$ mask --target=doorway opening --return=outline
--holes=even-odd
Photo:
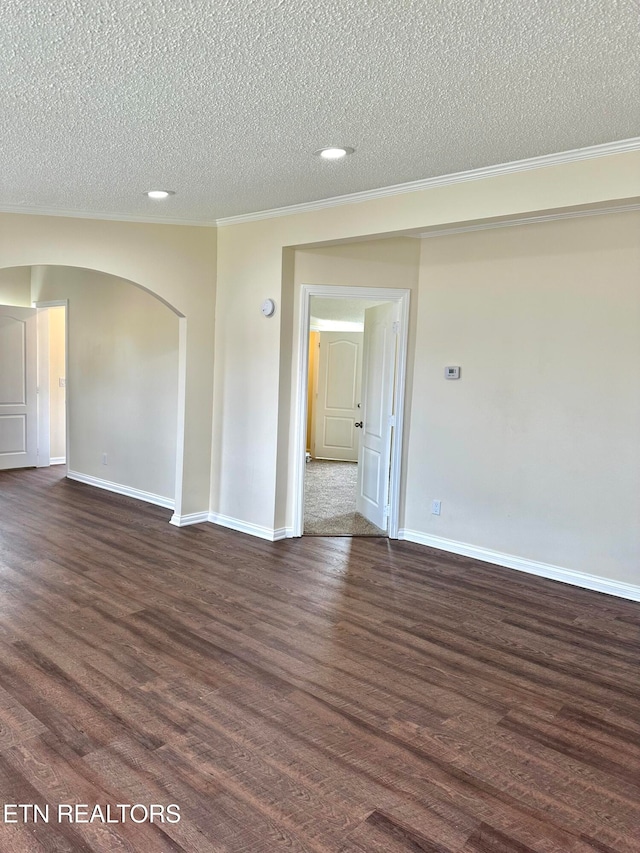
[[[135,282],[96,270],[58,265],[0,269],[0,304],[0,334],[0,470],[65,465],[67,478],[169,508],[179,517],[181,511],[186,359],[186,319],[161,298]],[[68,303],[73,306],[68,323],[65,316]]]
[[[0,440],[0,470],[31,467],[46,467],[53,464],[64,464],[67,458],[66,369],[66,302],[40,303],[34,307],[15,305],[0,305]]]
[[[38,320],[38,466],[66,464],[68,439],[67,432],[67,300],[35,303]]]
[[[293,535],[387,536],[397,539],[401,466],[403,409],[408,328],[409,290],[399,289],[303,285],[300,318],[299,386],[296,437]]]
[[[357,507],[360,441],[363,427],[362,378],[365,310],[385,303],[372,300],[352,300],[312,296],[310,303],[308,393],[303,535],[354,535],[386,536],[386,518],[383,527],[379,527],[363,515]]]

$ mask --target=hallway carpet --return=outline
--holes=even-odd
[[[305,490],[304,535],[338,536],[386,536],[385,532],[371,523],[356,510],[357,464],[350,462],[338,462],[323,460],[313,460],[305,465]]]

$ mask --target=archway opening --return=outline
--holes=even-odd
[[[184,416],[179,407],[184,405],[184,339],[179,324],[187,322],[169,303],[135,282],[92,269],[58,265],[0,269],[0,304],[33,305],[68,304],[66,385],[68,436],[66,460],[68,477],[173,509],[180,486],[178,473],[182,467],[181,425]]]

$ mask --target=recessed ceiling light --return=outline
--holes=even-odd
[[[340,159],[355,152],[354,149],[350,147],[327,147],[314,152],[323,159],[332,160]]]
[[[165,190],[152,190],[150,191],[146,191],[144,194],[148,196],[150,199],[159,200],[167,198],[169,196],[175,195],[175,191]]]

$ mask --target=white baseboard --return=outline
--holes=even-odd
[[[66,457],[51,457],[50,460],[49,464],[52,465],[66,464]]]
[[[105,490],[150,503],[169,509],[173,509],[175,505],[174,499],[171,499],[123,485],[115,483],[88,475],[68,470],[66,476],[70,479]]]
[[[209,515],[208,511],[203,511],[189,514],[181,515],[174,514],[170,520],[170,524],[180,527],[189,526],[195,524],[206,522],[209,520]]]
[[[640,601],[640,586],[625,583],[515,556],[407,529],[400,529],[398,539],[408,541],[531,574],[634,601]]]
[[[283,528],[276,529],[260,526],[231,517],[217,513],[209,513],[208,520],[213,523],[224,527],[230,529],[270,541],[276,541],[285,538],[287,529]]]

